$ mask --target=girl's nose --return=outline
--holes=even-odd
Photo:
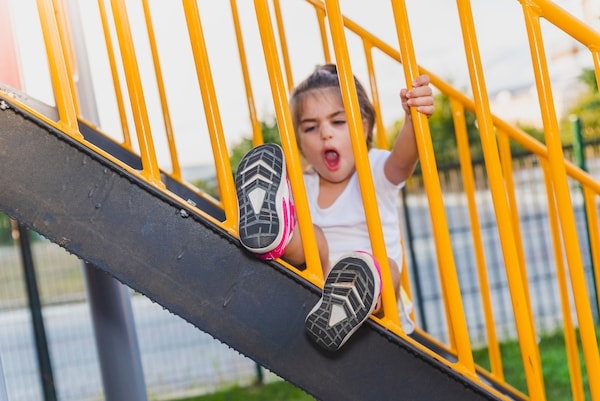
[[[320,133],[322,140],[326,140],[332,138],[332,133],[330,128],[324,125],[325,126],[321,126],[320,131]]]

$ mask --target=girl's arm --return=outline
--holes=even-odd
[[[396,185],[407,180],[413,174],[418,158],[418,154],[413,123],[410,111],[410,107],[416,107],[417,111],[422,113],[429,117],[434,113],[434,102],[432,94],[432,90],[429,85],[429,77],[426,75],[421,75],[414,80],[412,89],[402,89],[400,95],[403,109],[405,110],[405,122],[395,142],[390,155],[386,161],[384,169],[385,174],[389,181]]]

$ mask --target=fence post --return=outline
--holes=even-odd
[[[574,135],[573,142],[573,148],[574,156],[577,166],[581,168],[582,170],[587,171],[585,156],[585,148],[582,135],[582,126],[581,119],[576,115],[571,115],[570,119],[572,123]],[[596,283],[597,278],[595,275],[595,270],[593,264],[594,262],[591,256],[591,242],[588,228],[589,218],[588,216],[585,197],[583,197],[583,210],[585,222],[589,258],[590,262],[593,285],[592,286],[592,293],[594,294],[596,309],[596,315],[597,319],[600,319],[600,308],[598,300],[598,294],[596,291],[597,286]]]
[[[25,281],[34,334],[37,357],[39,365],[41,382],[45,401],[55,401],[57,400],[50,357],[42,313],[42,308],[37,284],[29,234],[29,230],[20,222],[16,222],[18,235],[15,239],[20,249],[22,260]]]
[[[427,321],[425,313],[423,298],[423,292],[421,286],[420,276],[417,259],[415,253],[413,242],[414,236],[412,231],[412,227],[410,219],[410,214],[408,210],[406,189],[405,188],[401,190],[402,198],[402,205],[406,229],[407,237],[404,242],[406,247],[407,247],[413,264],[412,275],[415,283],[416,291],[414,291],[415,305],[418,311],[418,316],[422,317],[420,323],[423,330],[427,332]]]
[[[9,401],[8,399],[8,395],[6,387],[6,382],[4,376],[4,371],[1,358],[0,359],[0,401]]]

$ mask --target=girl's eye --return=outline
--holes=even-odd
[[[311,132],[315,130],[315,126],[305,126],[303,129],[303,131],[307,133]]]
[[[332,122],[336,125],[346,124],[346,120],[338,119],[339,120],[335,120]]]

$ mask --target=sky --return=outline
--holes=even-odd
[[[212,156],[207,140],[207,129],[189,50],[182,10],[179,2],[150,0],[171,115],[182,165],[211,164]],[[530,85],[533,79],[520,4],[519,0],[471,0],[488,93]],[[249,117],[232,26],[229,1],[198,0],[202,23],[218,98],[223,130],[230,147],[251,134]],[[469,81],[455,0],[406,0],[417,63],[462,90],[469,92]],[[43,68],[43,44],[37,23],[35,0],[8,0],[16,33],[25,89],[31,96],[52,104],[53,98],[47,73]],[[97,2],[89,0],[79,2],[99,116],[101,129],[110,134],[120,131],[113,90],[106,80],[109,70],[102,49],[102,31],[97,19]],[[288,44],[291,50],[294,80],[303,79],[322,59],[315,25],[305,22],[313,19],[314,12],[301,0],[281,0]],[[273,110],[253,5],[250,0],[239,0],[238,5],[252,77],[256,106],[261,120],[272,120]],[[397,46],[397,37],[389,0],[340,0],[341,11],[349,18],[393,46]],[[375,56],[384,123],[390,124],[403,117],[397,93],[405,84],[401,66]],[[156,86],[149,67],[153,63],[146,44],[135,42],[138,61],[144,79],[149,82],[144,88],[148,108],[161,164],[169,164],[165,143]],[[557,4],[599,30],[600,0],[556,0]],[[549,59],[573,46],[573,41],[550,27],[544,30]],[[591,63],[590,56],[581,52],[583,59],[555,60],[552,69],[553,74],[563,76],[572,75]],[[353,71],[366,85],[364,63],[361,59],[362,45],[349,35],[347,39],[354,60]],[[143,17],[138,1],[127,1],[133,32],[143,33]]]

